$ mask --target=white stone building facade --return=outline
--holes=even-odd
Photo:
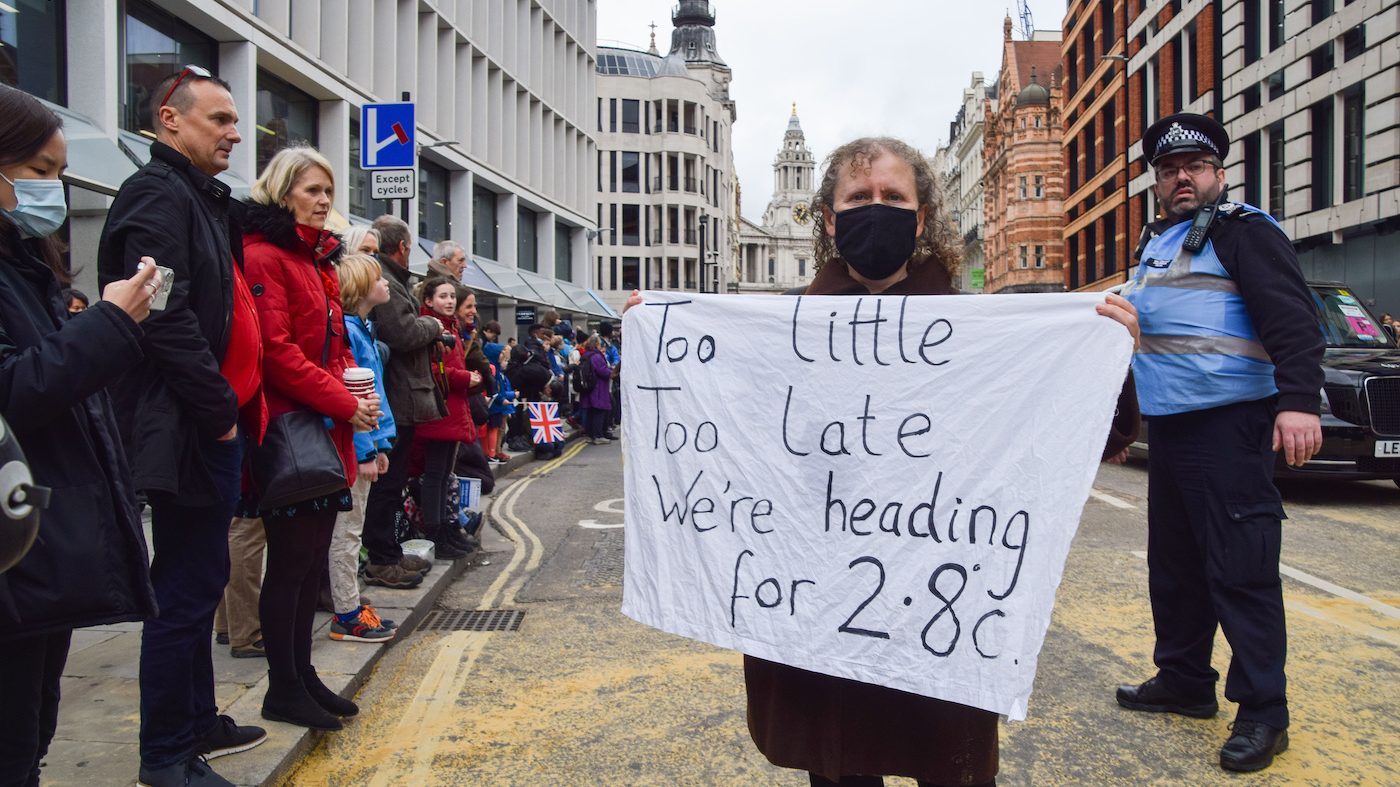
[[[633,289],[648,289],[694,292],[726,292],[738,234],[736,182],[732,145],[736,106],[729,96],[731,71],[715,50],[714,10],[706,0],[687,0],[674,7],[672,45],[664,57],[653,44],[648,52],[604,46],[598,49],[595,135],[597,140],[595,221],[600,229],[592,248],[589,285],[618,310]]]
[[[70,220],[67,231],[79,284],[95,294],[95,258],[110,194],[147,156],[152,131],[147,104],[157,82],[188,64],[204,66],[231,85],[243,137],[224,176],[240,197],[275,150],[292,143],[312,143],[333,163],[337,183],[334,207],[344,220],[361,223],[387,211],[388,204],[368,199],[367,174],[358,168],[360,108],[365,104],[413,100],[418,144],[417,194],[406,210],[420,245],[452,239],[470,250],[486,315],[512,323],[516,307],[608,315],[606,307],[582,290],[588,279],[588,233],[595,228],[594,143],[596,0],[474,0],[452,3],[409,3],[385,0],[20,0],[0,7],[0,35],[5,38],[0,78],[57,105],[70,131]],[[427,253],[416,249],[415,268],[425,265]]]
[[[984,124],[988,111],[996,113],[996,85],[987,86],[983,72],[973,72],[969,88],[964,88],[962,105],[950,126],[949,142],[946,147],[945,176],[946,209],[954,219],[960,239],[962,259],[959,287],[965,293],[983,292],[983,274],[986,265],[983,248],[984,230],[984,194],[983,190]]]
[[[1259,206],[1278,218],[1298,249],[1299,260],[1308,278],[1345,281],[1382,311],[1400,311],[1400,261],[1394,250],[1400,223],[1400,0],[1227,0],[1221,5],[1223,117],[1232,140],[1232,152],[1226,163],[1233,196]]]

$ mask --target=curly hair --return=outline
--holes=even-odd
[[[814,247],[815,266],[819,270],[830,261],[841,259],[833,238],[827,234],[824,217],[827,211],[834,213],[835,190],[842,173],[868,169],[873,161],[886,153],[896,156],[910,166],[914,173],[919,209],[925,209],[924,228],[908,264],[913,269],[931,260],[943,267],[954,280],[959,269],[960,257],[954,242],[955,235],[944,211],[937,177],[927,159],[915,148],[901,140],[889,137],[864,137],[849,142],[833,151],[826,159],[819,189],[812,202]]]

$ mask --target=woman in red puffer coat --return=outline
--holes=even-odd
[[[476,441],[477,435],[471,414],[469,397],[482,387],[482,376],[465,367],[465,344],[456,318],[457,290],[462,286],[445,277],[435,276],[425,282],[421,291],[422,314],[438,319],[443,324],[443,336],[452,338],[432,346],[432,374],[447,402],[448,416],[416,427],[414,439],[422,443],[424,456],[423,471],[420,482],[420,499],[425,535],[434,542],[436,558],[453,559],[467,555],[459,530],[448,518],[447,501],[454,474],[458,443]]]
[[[357,468],[352,431],[372,429],[378,414],[378,397],[360,399],[348,392],[342,380],[344,369],[355,365],[345,340],[338,282],[333,264],[342,250],[336,237],[324,228],[335,185],[327,160],[311,147],[292,147],[278,152],[254,185],[245,218],[244,250],[246,277],[260,315],[264,356],[263,378],[270,417],[305,408],[324,416],[343,464],[347,488],[270,510],[242,513],[262,516],[267,539],[267,561],[259,607],[269,671],[269,687],[262,708],[263,717],[317,729],[341,729],[339,717],[354,715],[359,708],[323,685],[310,663],[311,631],[317,596],[337,515],[351,506],[349,487],[355,480]]]

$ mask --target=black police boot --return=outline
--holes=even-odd
[[[1175,713],[1195,718],[1212,718],[1218,713],[1218,704],[1214,697],[1191,698],[1178,694],[1168,687],[1160,676],[1156,676],[1138,685],[1123,685],[1117,689],[1116,698],[1119,705],[1125,708],[1142,711]]]
[[[1237,719],[1231,726],[1232,734],[1220,751],[1220,763],[1222,768],[1230,771],[1249,772],[1265,769],[1271,765],[1275,755],[1287,750],[1289,743],[1287,731],[1275,728],[1261,722]]]

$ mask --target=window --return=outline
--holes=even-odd
[[[1103,146],[1103,158],[1106,163],[1117,155],[1116,146],[1116,130],[1115,126],[1116,110],[1115,102],[1111,97],[1106,102],[1100,118],[1100,126],[1102,130]]]
[[[556,224],[555,231],[555,278],[561,281],[572,281],[572,229],[566,225]]]
[[[1044,177],[1040,175],[1036,175],[1034,178],[1034,189],[1033,194],[1035,198],[1044,198]]]
[[[1028,198],[1028,182],[1026,176],[1019,176],[1019,198],[1023,200]]]
[[[1183,71],[1188,87],[1188,94],[1191,101],[1197,100],[1201,93],[1199,84],[1198,61],[1198,36],[1196,22],[1194,18],[1188,25],[1185,32],[1186,45],[1185,60]]]
[[[622,99],[622,131],[626,133],[640,133],[640,101],[635,99]]]
[[[518,238],[518,268],[534,272],[538,271],[538,253],[536,233],[537,223],[537,214],[523,206],[518,208],[517,230]]]
[[[621,156],[622,168],[622,191],[630,193],[640,193],[640,154],[636,152],[624,151]]]
[[[1286,91],[1284,75],[1284,70],[1282,69],[1269,75],[1266,79],[1269,90],[1269,100],[1273,101],[1282,97]]]
[[[344,186],[347,190],[348,208],[351,214],[368,219],[372,219],[389,212],[389,201],[369,199],[369,173],[359,168],[360,158],[361,132],[358,113],[352,110],[350,121],[349,151],[350,169],[349,176]]]
[[[768,260],[768,273],[769,279],[771,282],[776,274],[776,263],[775,258],[770,257]]]
[[[1344,94],[1343,101],[1343,201],[1359,200],[1365,194],[1364,183],[1365,178],[1364,155],[1365,122],[1364,83],[1359,83]]]
[[[1260,133],[1256,131],[1246,136],[1242,141],[1244,173],[1245,180],[1244,187],[1244,197],[1246,203],[1257,206],[1261,204],[1262,192],[1261,186],[1262,172]]]
[[[1261,105],[1261,91],[1259,83],[1253,83],[1244,89],[1241,93],[1243,104],[1243,112],[1249,112],[1258,109]]]
[[[1334,0],[1311,0],[1312,24],[1316,25],[1323,21],[1334,12]]]
[[[1022,243],[1019,247],[1019,266],[1021,269],[1025,269],[1029,267],[1028,254],[1029,247]]]
[[[419,159],[419,195],[418,214],[419,218],[418,235],[420,239],[438,241],[451,239],[452,235],[450,223],[451,210],[449,193],[450,174],[448,170],[431,162]]]
[[[807,274],[807,259],[798,259],[798,277],[805,277]]]
[[[1328,40],[1323,45],[1312,51],[1309,55],[1312,79],[1321,77],[1333,69],[1335,65],[1334,47],[1332,41]]]
[[[1069,270],[1069,289],[1074,290],[1079,288],[1080,284],[1080,269],[1078,256],[1079,242],[1079,235],[1071,235],[1069,240],[1068,266]]]
[[[1311,210],[1318,210],[1330,207],[1333,203],[1333,175],[1335,166],[1333,158],[1334,145],[1333,114],[1333,102],[1330,97],[1314,105],[1310,110],[1311,128]]]
[[[623,245],[641,245],[641,228],[640,205],[621,205],[622,222],[621,233]]]
[[[1273,51],[1281,47],[1285,40],[1284,26],[1286,13],[1284,0],[1268,0],[1268,22],[1269,50]]]
[[[1175,67],[1176,78],[1172,80],[1172,112],[1178,112],[1182,111],[1184,94],[1183,87],[1185,70],[1183,66],[1183,52],[1182,37],[1176,37],[1170,43],[1169,48],[1171,60]]]
[[[1084,283],[1088,284],[1098,280],[1097,263],[1096,257],[1097,253],[1096,225],[1090,223],[1085,231],[1085,272]]]
[[[1118,248],[1116,218],[1116,210],[1111,210],[1103,216],[1104,249],[1103,260],[1103,276],[1109,276],[1117,271],[1117,252]]]
[[[1268,127],[1269,154],[1268,158],[1269,186],[1268,212],[1276,219],[1282,220],[1285,216],[1284,202],[1285,144],[1284,128],[1281,121]]]
[[[1365,24],[1355,26],[1346,32],[1343,37],[1344,61],[1349,61],[1362,54],[1366,48]]]
[[[1039,115],[1035,115],[1033,119],[1033,123],[1034,127],[1038,129],[1042,127],[1042,117]]]
[[[1045,247],[1042,245],[1036,245],[1034,248],[1034,267],[1038,269],[1043,269],[1045,266]]]
[[[622,290],[629,291],[642,288],[640,265],[640,257],[624,257],[622,260]]]
[[[316,145],[319,110],[319,103],[311,96],[261,69],[257,73],[257,88],[255,121],[257,172],[261,173],[268,162],[281,149],[298,144]]]
[[[147,3],[134,0],[126,4],[126,13],[123,20],[124,29],[121,37],[125,104],[122,114],[122,127],[128,131],[154,134],[155,120],[149,111],[152,94],[162,80],[189,64],[204,66],[217,74],[217,44],[194,28]]]
[[[1080,170],[1079,157],[1079,148],[1078,137],[1069,141],[1068,148],[1068,159],[1069,189],[1071,193],[1078,190],[1079,185],[1079,174]]]
[[[54,103],[64,103],[66,98],[66,26],[63,9],[68,4],[45,0],[9,0],[0,11],[0,81]]]
[[[1244,0],[1244,59],[1246,65],[1257,61],[1261,55],[1260,43],[1261,39],[1261,17],[1260,0]]]
[[[614,98],[609,99],[610,114],[609,131],[615,133],[618,129],[618,116],[617,99]]]
[[[608,178],[610,185],[609,192],[618,192],[618,163],[616,150],[609,152]]]
[[[473,191],[473,220],[472,253],[493,260],[498,259],[497,242],[497,194],[483,187],[477,185]]]

